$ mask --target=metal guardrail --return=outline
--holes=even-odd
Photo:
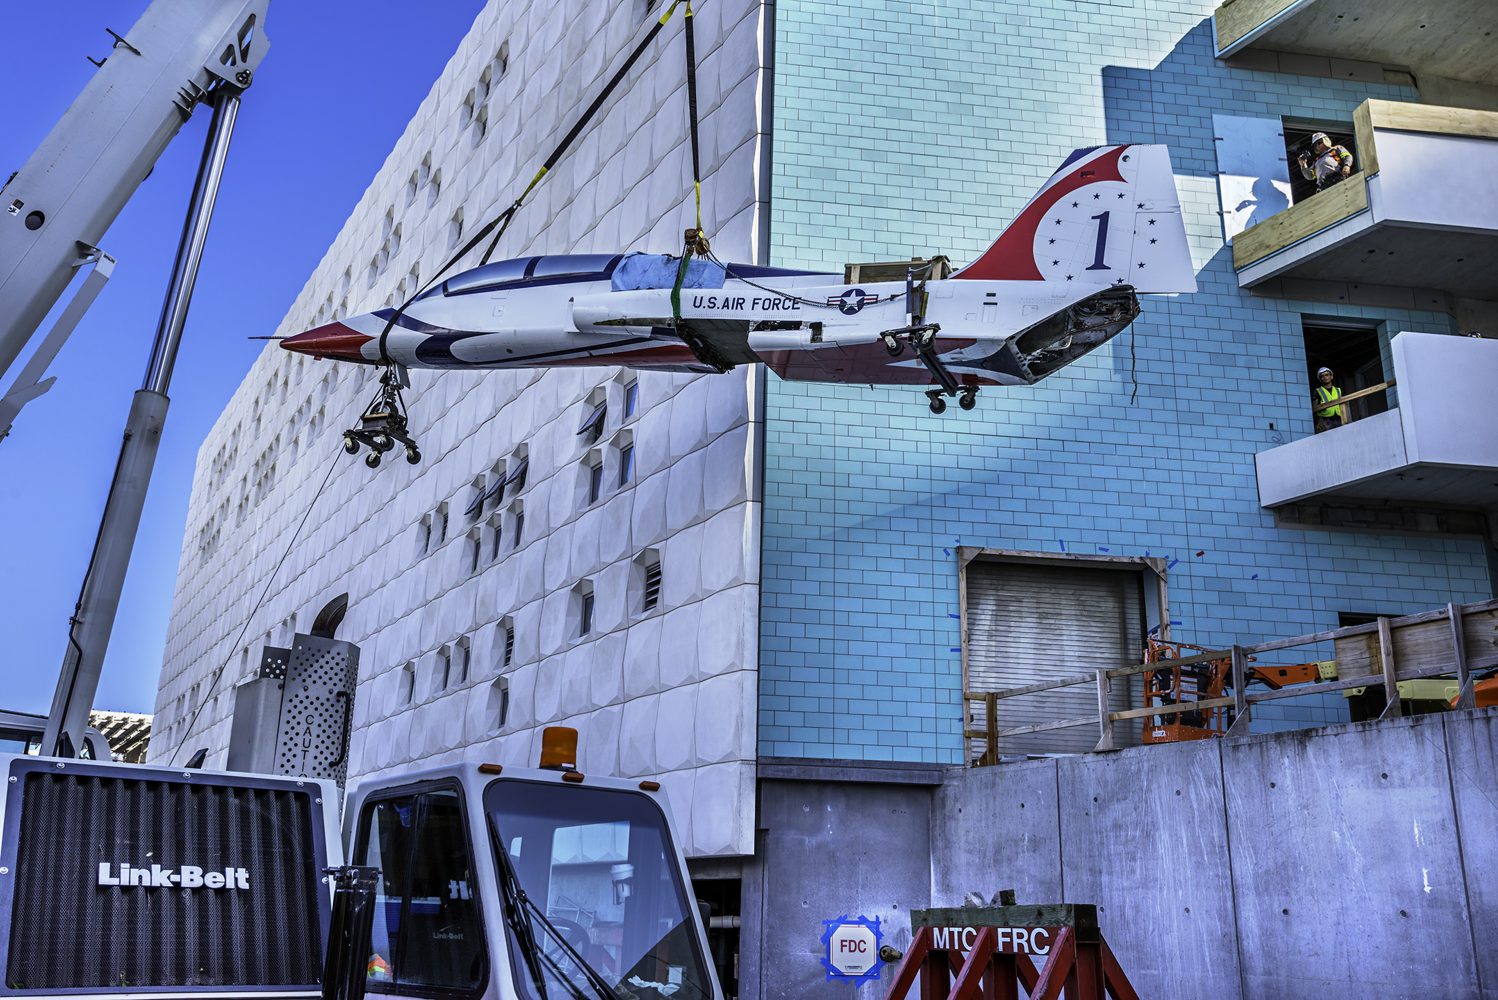
[[[1179,658],[1101,669],[996,692],[963,692],[964,708],[975,703],[984,706],[983,728],[964,727],[964,740],[982,740],[984,749],[974,763],[979,766],[999,763],[1003,739],[1082,726],[1097,726],[1099,738],[1094,750],[1116,749],[1115,723],[1231,706],[1234,720],[1228,735],[1246,732],[1255,705],[1282,699],[1358,688],[1383,687],[1387,695],[1382,717],[1401,715],[1398,683],[1448,675],[1456,679],[1458,708],[1474,707],[1472,672],[1498,668],[1498,599],[1394,618],[1379,618],[1376,622]],[[1111,711],[1108,703],[1114,681],[1153,671],[1205,663],[1228,655],[1232,662],[1232,693],[1224,697]],[[1357,651],[1339,669],[1338,679],[1250,693],[1247,689],[1250,656],[1324,642],[1345,642],[1367,636],[1377,643],[1365,653]],[[1085,717],[1036,723],[1007,729],[998,728],[1000,703],[1016,697],[1089,684],[1096,686],[1098,711]],[[1469,652],[1470,639],[1480,636],[1481,652]],[[1401,667],[1396,647],[1402,648],[1407,662]],[[1368,672],[1359,670],[1367,659]]]

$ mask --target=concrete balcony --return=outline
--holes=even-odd
[[[1213,20],[1218,58],[1228,58],[1250,50],[1411,68],[1421,79],[1432,76],[1473,83],[1498,84],[1498,56],[1489,33],[1498,31],[1498,11],[1490,0],[1421,0],[1407,3],[1396,0],[1227,0],[1216,9]],[[1332,75],[1342,75],[1333,64],[1324,68]]]
[[[1260,502],[1267,509],[1309,500],[1366,502],[1376,501],[1498,510],[1498,340],[1403,332],[1391,344],[1399,406],[1351,424],[1257,453],[1256,460]],[[1311,407],[1310,389],[1306,391],[1306,407]]]
[[[1357,172],[1346,180],[1289,207],[1235,237],[1232,249],[1240,286],[1248,288],[1277,277],[1312,279],[1439,290],[1464,299],[1498,300],[1498,186],[1498,113],[1369,99],[1355,113]]]

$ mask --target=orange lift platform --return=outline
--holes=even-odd
[[[1187,643],[1168,641],[1151,636],[1148,641],[1143,663],[1162,663],[1161,668],[1145,673],[1145,706],[1152,707],[1198,702],[1208,703],[1202,710],[1147,717],[1142,741],[1147,744],[1209,739],[1225,736],[1233,722],[1232,706],[1218,703],[1232,691],[1232,661],[1229,653]],[[1336,677],[1336,661],[1319,661],[1288,665],[1256,666],[1250,656],[1245,678],[1249,684],[1257,682],[1274,689]]]

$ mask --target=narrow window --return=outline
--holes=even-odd
[[[596,503],[601,496],[603,477],[603,466],[601,461],[590,466],[588,473],[589,478],[588,493],[588,504]]]
[[[638,381],[632,381],[627,383],[624,389],[624,397],[623,406],[625,419],[632,417],[636,411],[638,403]]]
[[[453,661],[451,648],[447,646],[441,646],[437,654],[437,677],[440,682],[438,690],[447,690],[452,680],[452,671]]]
[[[470,641],[466,636],[458,639],[455,660],[454,684],[463,684],[467,682],[471,667],[471,650]]]
[[[509,667],[513,664],[515,643],[515,631],[513,623],[507,620],[503,627],[503,645],[501,663],[501,669]]]
[[[423,516],[421,523],[421,551],[423,554],[428,553],[433,549],[433,515],[428,514]]]
[[[607,406],[606,402],[601,402],[592,408],[579,427],[578,433],[587,445],[595,444],[601,436],[606,418]]]
[[[401,669],[399,689],[399,700],[401,705],[408,705],[413,701],[415,685],[415,672],[413,663],[407,662]]]
[[[492,682],[490,696],[490,710],[494,720],[494,728],[498,730],[505,726],[507,722],[509,705],[509,678],[501,677]]]
[[[592,631],[595,602],[595,595],[591,591],[584,593],[581,597],[581,602],[579,624],[579,636],[585,636]]]
[[[653,611],[659,604],[662,582],[662,572],[659,560],[648,563],[645,569],[643,595],[643,611]]]
[[[501,515],[495,514],[489,520],[490,541],[489,558],[491,562],[497,560],[500,556],[503,538],[502,521]]]
[[[477,573],[482,563],[483,547],[483,539],[481,530],[475,529],[468,533],[470,573]]]
[[[521,545],[524,532],[525,516],[523,508],[517,508],[514,514],[513,531],[513,545],[517,548]]]
[[[448,528],[448,510],[447,503],[439,504],[436,514],[434,526],[435,543],[438,547],[446,541]]]
[[[634,448],[632,444],[621,447],[619,455],[620,464],[619,475],[619,484],[622,488],[631,481],[633,476]]]

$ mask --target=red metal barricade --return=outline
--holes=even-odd
[[[905,1000],[920,975],[920,1000],[1017,1000],[1022,985],[1030,1000],[1057,1000],[1063,996],[1068,1000],[1138,1000],[1138,996],[1098,928],[1095,905],[1060,904],[1056,905],[944,908],[912,911],[913,941],[897,968],[886,1000]],[[1033,959],[1044,960],[1038,970]]]

